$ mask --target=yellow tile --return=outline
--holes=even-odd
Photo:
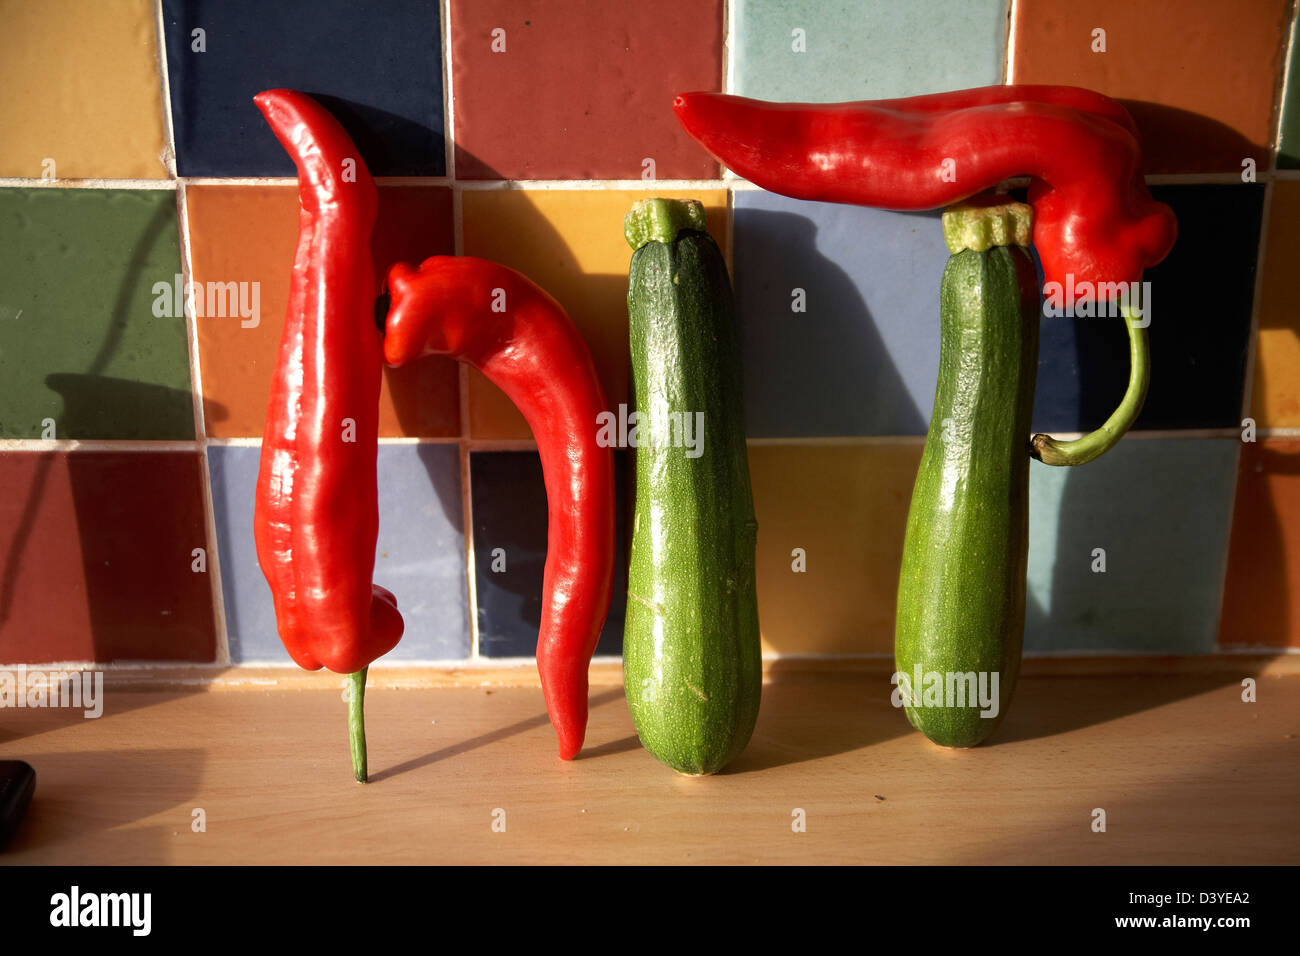
[[[632,252],[623,237],[622,219],[633,203],[649,195],[640,191],[606,190],[473,190],[462,193],[462,216],[465,254],[496,260],[521,272],[543,287],[563,305],[588,342],[610,407],[628,401],[629,367],[626,306],[627,272]],[[532,433],[508,399],[478,372],[471,369],[469,385],[469,433],[476,438],[528,438]],[[654,194],[670,198],[696,198],[705,204],[710,231],[724,251],[726,190],[678,191],[665,190]]]
[[[42,0],[42,2],[0,2],[0,114],[3,118],[3,134],[0,138],[0,176],[40,178],[45,160],[53,160],[56,178],[168,178],[161,156],[165,143],[158,41],[153,3],[148,0]]]
[[[751,446],[749,456],[758,527],[757,577],[760,623],[765,653],[796,654],[892,654],[896,595],[908,506],[923,446],[922,441],[899,440],[840,446],[807,445]],[[804,549],[805,571],[794,571],[794,549]]]
[[[1276,181],[1274,186],[1267,233],[1259,319],[1259,334],[1252,392],[1251,413],[1259,427],[1300,427],[1300,310],[1296,304],[1294,273],[1300,258],[1300,181]]]

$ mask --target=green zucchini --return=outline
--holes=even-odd
[[[623,660],[626,696],[642,745],[659,760],[685,775],[717,772],[746,747],[757,718],[761,689],[761,655],[755,581],[756,532],[746,450],[739,342],[729,278],[720,251],[708,233],[701,203],[656,198],[637,203],[625,218],[625,236],[633,249],[628,288],[629,333],[637,423],[635,512],[631,542]],[[694,426],[690,432],[672,431],[673,416]],[[697,446],[685,447],[692,432]]]
[[[971,241],[950,257],[943,275],[940,299],[941,337],[940,365],[933,412],[909,510],[898,594],[895,646],[895,703],[902,702],[911,724],[939,745],[972,747],[990,736],[1005,715],[1019,671],[1025,612],[1028,521],[1029,434],[1037,365],[1040,308],[1035,267],[1028,252],[1029,208],[1011,203],[968,213],[988,234]]]

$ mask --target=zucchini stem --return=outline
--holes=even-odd
[[[1059,441],[1046,434],[1035,434],[1031,441],[1031,455],[1045,464],[1059,466],[1074,466],[1092,461],[1113,447],[1131,427],[1143,406],[1149,385],[1150,369],[1147,324],[1140,316],[1135,322],[1133,307],[1127,302],[1121,302],[1121,311],[1128,329],[1130,349],[1130,375],[1128,385],[1121,403],[1102,426],[1077,440]]]
[[[348,724],[352,764],[355,779],[360,783],[366,783],[368,779],[367,756],[364,722],[364,698],[368,667],[364,667],[358,671],[348,675],[349,685],[349,709]]]

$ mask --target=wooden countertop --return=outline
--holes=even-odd
[[[708,778],[681,778],[640,749],[614,668],[597,669],[586,750],[577,762],[559,762],[539,691],[518,672],[463,672],[429,687],[399,671],[376,670],[366,702],[372,783],[360,786],[350,778],[343,703],[333,677],[296,680],[287,672],[237,672],[235,681],[182,678],[163,683],[144,673],[112,672],[104,717],[89,720],[66,710],[0,709],[0,759],[25,759],[38,770],[36,798],[3,863],[931,863],[1252,864],[1300,862],[1300,678],[1294,661],[1221,657],[1171,668],[1086,665],[1092,674],[1066,676],[1063,664],[1029,662],[1012,710],[991,745],[951,752],[927,743],[890,704],[884,664],[773,667],[752,744],[727,772]],[[1257,703],[1242,703],[1240,680],[1257,674]],[[1092,811],[1107,813],[1107,832],[1092,832]],[[791,831],[795,808],[806,813],[806,833]],[[206,831],[192,830],[195,808],[205,811]],[[492,829],[497,809],[504,810],[505,832]]]

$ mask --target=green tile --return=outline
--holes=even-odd
[[[1278,140],[1276,163],[1277,167],[1283,169],[1293,169],[1300,168],[1300,52],[1297,48],[1295,28],[1293,24],[1284,100],[1282,104]]]
[[[182,440],[195,437],[185,322],[183,316],[155,315],[155,311],[172,312],[170,297],[158,306],[154,283],[172,285],[180,267],[175,193],[170,190],[0,189],[0,438],[43,438],[45,419],[54,419],[56,438]]]
[[[900,97],[1001,83],[1007,21],[1005,0],[910,0],[906,3],[877,0],[737,0],[734,17],[734,93],[768,100],[826,102]],[[796,52],[794,31],[802,29],[806,51]]]

